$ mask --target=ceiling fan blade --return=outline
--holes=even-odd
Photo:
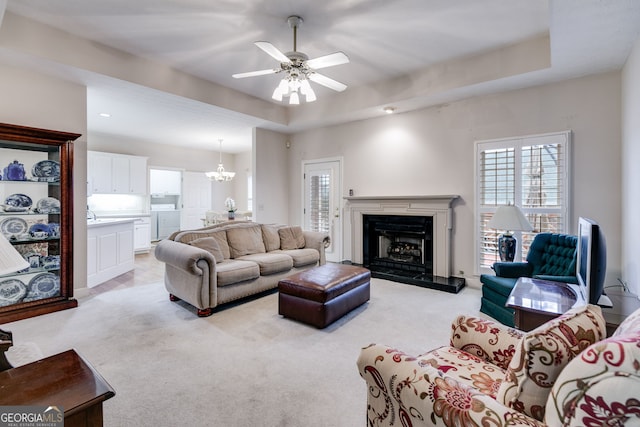
[[[349,63],[349,58],[343,52],[339,51],[334,53],[312,59],[306,61],[307,66],[312,69],[318,69]]]
[[[307,77],[311,80],[319,84],[339,92],[344,91],[347,87],[346,85],[321,74],[316,73],[312,73]]]
[[[283,62],[287,63],[291,62],[289,58],[272,44],[268,42],[264,41],[258,41],[254,44],[278,61],[282,63]]]
[[[263,69],[265,70],[260,70],[256,71],[241,73],[233,74],[232,77],[237,78],[242,78],[272,74],[276,73],[281,70],[275,69]]]

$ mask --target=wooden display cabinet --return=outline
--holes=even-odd
[[[49,130],[0,123],[0,218],[0,231],[30,263],[30,268],[0,277],[0,324],[36,316],[78,306],[73,296],[73,143],[81,134]]]

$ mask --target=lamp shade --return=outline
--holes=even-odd
[[[0,234],[0,275],[4,275],[28,268],[29,264],[22,256],[4,236],[5,235]]]
[[[506,205],[499,207],[487,225],[489,228],[507,231],[524,231],[529,232],[534,229],[518,206],[512,205]]]

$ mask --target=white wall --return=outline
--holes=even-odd
[[[470,283],[478,284],[477,277],[472,277],[474,269],[474,141],[479,140],[569,130],[574,130],[573,157],[573,196],[572,233],[576,232],[577,216],[587,216],[600,222],[608,238],[609,267],[607,283],[614,282],[620,274],[620,218],[621,214],[620,177],[620,73],[613,72],[549,85],[473,98],[437,107],[293,134],[289,158],[290,184],[290,218],[301,218],[301,161],[342,155],[344,159],[343,193],[353,188],[356,195],[426,195],[459,194],[462,198],[455,204],[454,215],[452,270],[458,276],[462,270]]]
[[[622,227],[624,234],[622,253],[622,262],[623,278],[628,284],[633,293],[637,295],[640,293],[640,119],[640,39],[638,39],[622,72],[622,210]]]
[[[254,192],[254,221],[262,223],[277,223],[288,224],[290,219],[288,212],[290,205],[289,193],[292,183],[289,177],[290,171],[287,162],[287,150],[286,146],[287,136],[276,132],[260,129],[255,129],[254,134],[253,148]]]
[[[74,234],[73,238],[74,264],[74,288],[86,288],[87,284],[86,255],[87,251],[86,236],[86,108],[86,87],[26,70],[0,64],[0,94],[0,121],[6,123],[83,134],[74,143],[74,167],[73,171],[74,191]]]

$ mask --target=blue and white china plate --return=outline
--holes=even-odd
[[[38,238],[44,238],[49,236],[50,234],[50,227],[46,224],[41,223],[37,223],[32,225],[29,229],[29,234],[31,237]]]
[[[41,258],[41,264],[43,268],[48,270],[52,269],[56,269],[60,268],[60,256],[58,255],[52,255],[50,256],[46,256]]]
[[[27,211],[32,205],[32,199],[28,196],[24,194],[17,193],[11,195],[6,198],[4,205],[4,210],[8,212],[14,212]]]
[[[39,200],[36,204],[36,212],[46,214],[53,213],[60,213],[60,201],[53,197],[46,197]]]
[[[23,301],[27,302],[59,295],[60,291],[60,281],[58,276],[52,273],[41,273],[32,278],[28,285],[28,292]]]
[[[8,279],[0,282],[0,306],[6,306],[21,302],[27,293],[28,289],[24,283],[17,279]]]
[[[59,162],[52,160],[43,160],[34,164],[32,168],[32,173],[34,180],[39,181],[58,181],[60,177],[60,166]]]
[[[26,221],[21,218],[15,217],[10,217],[3,220],[0,224],[0,232],[8,238],[15,236],[19,236],[26,233],[28,229],[28,225]]]

